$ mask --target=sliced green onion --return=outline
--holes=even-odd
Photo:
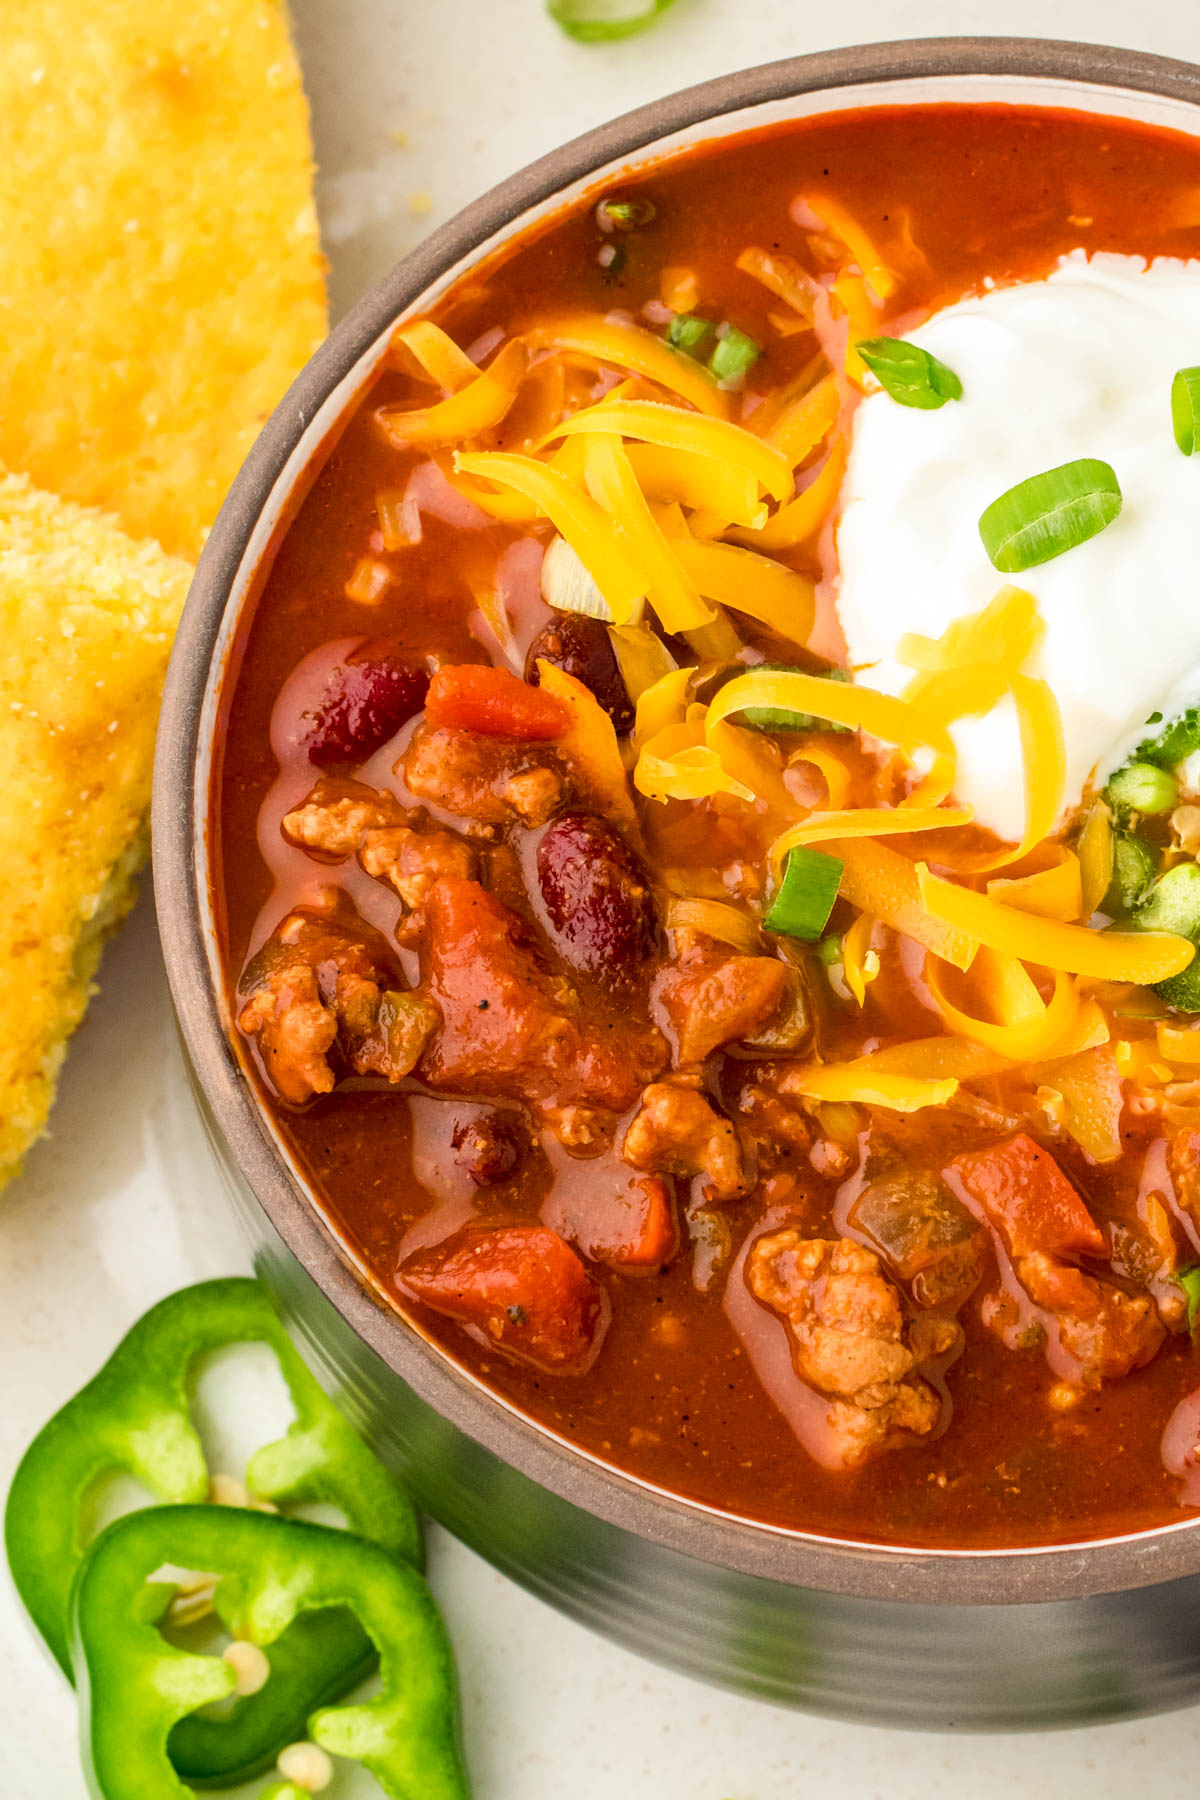
[[[938,409],[948,401],[961,399],[963,392],[961,380],[953,370],[919,346],[902,339],[887,337],[858,340],[855,349],[889,395],[901,405],[924,410]]]
[[[1174,434],[1177,445],[1185,456],[1196,455],[1200,441],[1200,366],[1178,370],[1174,377],[1171,392],[1171,409]]]
[[[550,17],[574,40],[584,43],[609,42],[633,36],[650,27],[674,4],[674,0],[546,0],[546,9]]]
[[[1192,1264],[1179,1272],[1177,1279],[1187,1298],[1187,1322],[1189,1334],[1195,1336],[1198,1316],[1200,1316],[1200,1264]]]
[[[843,961],[844,954],[843,933],[831,933],[821,938],[817,951],[819,959],[824,966],[831,967]]]
[[[1120,812],[1150,815],[1165,814],[1171,810],[1178,796],[1178,784],[1173,774],[1153,763],[1132,760],[1113,775],[1107,785],[1107,794],[1114,807]]]
[[[749,707],[740,714],[741,722],[757,729],[771,731],[807,732],[822,730],[849,733],[851,728],[841,723],[825,720],[819,716],[780,708]],[[770,662],[756,664],[751,672],[812,673],[794,666]],[[845,670],[835,668],[829,670],[823,678],[838,682],[847,682],[850,678]],[[746,673],[744,669],[737,669],[734,674]]]
[[[602,199],[596,207],[596,221],[601,230],[610,231],[614,230],[631,231],[652,221],[656,215],[656,206],[648,199],[640,196],[626,199]]]
[[[1098,459],[1083,458],[1031,477],[1005,492],[985,510],[979,521],[980,536],[992,564],[1003,573],[1015,573],[1048,561],[1098,534],[1116,519],[1122,508],[1122,493],[1112,466]]]
[[[1159,851],[1139,836],[1118,832],[1113,840],[1113,875],[1108,889],[1101,903],[1101,909],[1112,918],[1126,918],[1141,901],[1159,871],[1161,859]]]
[[[711,322],[696,315],[675,313],[667,330],[668,343],[690,355],[698,356],[715,329]]]
[[[1162,768],[1175,769],[1200,749],[1200,707],[1192,707],[1172,717],[1158,735],[1139,744],[1136,753],[1139,760],[1158,764]],[[1159,712],[1148,719],[1147,724],[1159,724],[1163,717]]]
[[[763,921],[766,929],[813,942],[821,937],[837,896],[844,867],[840,859],[802,845],[789,852],[781,885]]]
[[[735,327],[731,327],[722,335],[708,360],[709,371],[720,382],[731,382],[742,377],[758,359],[761,354],[761,347],[757,342]]]

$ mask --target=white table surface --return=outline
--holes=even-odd
[[[784,54],[893,37],[958,33],[1038,35],[1108,42],[1200,60],[1200,9],[1194,0],[726,0],[683,0],[654,34],[617,47],[575,47],[544,18],[540,0],[294,0],[298,39],[314,107],[321,210],[337,312],[428,230],[512,169],[604,118],[696,80]],[[1200,1709],[1146,1722],[1030,1738],[950,1738],[835,1725],[711,1691],[616,1649],[534,1601],[444,1534],[431,1532],[431,1576],[455,1637],[462,1675],[467,1741],[478,1800],[705,1800],[772,1800],[835,1789],[847,1800],[936,1800],[969,1791],[976,1800],[1124,1797],[1149,1780],[1159,1792],[1193,1787],[1200,1753]],[[246,1249],[217,1182],[182,1071],[148,895],[103,964],[102,991],[72,1049],[52,1130],[0,1204],[0,1489],[29,1436],[105,1357],[117,1338],[152,1301],[184,1283],[248,1267]],[[0,1577],[0,1792],[6,1800],[82,1800],[72,1701]]]

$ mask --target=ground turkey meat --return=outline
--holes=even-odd
[[[439,1017],[429,1000],[405,990],[384,940],[364,926],[358,928],[298,909],[287,916],[246,968],[239,988],[247,996],[238,1018],[240,1030],[256,1039],[268,1077],[284,1101],[298,1105],[333,1088],[340,1072],[380,1075],[394,1084],[410,1072]]]
[[[784,963],[767,956],[731,955],[712,949],[696,949],[664,967],[654,983],[654,995],[675,1040],[678,1066],[701,1062],[723,1045],[751,1036],[777,1013],[788,989],[788,970]]]
[[[876,1254],[849,1240],[805,1239],[797,1229],[787,1229],[759,1237],[746,1260],[746,1279],[753,1295],[786,1321],[794,1366],[801,1379],[831,1399],[826,1420],[837,1438],[845,1466],[855,1466],[888,1449],[901,1447],[929,1434],[940,1420],[941,1402],[934,1389],[915,1372],[918,1361],[949,1353],[960,1337],[954,1321],[933,1315],[907,1323],[896,1287],[883,1276]]]
[[[461,819],[467,832],[490,834],[492,827],[516,822],[532,828],[546,824],[567,797],[567,779],[551,747],[500,738],[453,727],[433,727],[427,722],[418,727],[397,770],[414,796],[432,803]]]
[[[627,1129],[620,1151],[626,1163],[647,1173],[705,1177],[708,1200],[728,1200],[744,1192],[748,1184],[743,1150],[733,1123],[717,1113],[703,1093],[682,1082],[655,1082],[644,1090],[639,1110]]]

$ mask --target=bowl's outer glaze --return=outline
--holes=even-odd
[[[261,1269],[307,1358],[431,1513],[500,1568],[558,1607],[636,1650],[695,1675],[776,1701],[880,1724],[993,1730],[1082,1723],[1180,1706],[1200,1697],[1200,1525],[1187,1524],[1104,1543],[1008,1553],[919,1552],[837,1543],[767,1529],[664,1496],[575,1451],[495,1399],[386,1307],[289,1162],[233,1045],[219,971],[209,891],[206,804],[219,691],[229,673],[234,624],[329,437],[371,370],[396,319],[437,294],[480,253],[610,172],[678,145],[785,118],[866,105],[972,100],[1033,102],[1134,117],[1200,135],[1200,69],[1132,53],[1041,41],[949,39],[867,47],[789,60],[708,83],[613,122],[514,176],[431,237],[348,316],[292,387],[255,446],[216,523],[197,571],[172,659],[159,737],[154,804],[155,885],[164,953],[199,1103]]]

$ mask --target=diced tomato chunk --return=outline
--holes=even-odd
[[[401,1293],[484,1333],[501,1351],[549,1371],[582,1372],[597,1354],[610,1312],[607,1296],[588,1274],[577,1254],[557,1233],[543,1226],[486,1227],[466,1226],[442,1242],[414,1253],[398,1268],[397,1280]]]
[[[658,1268],[669,1261],[678,1246],[678,1231],[672,1195],[666,1182],[657,1177],[637,1176],[611,1188],[598,1177],[588,1182],[588,1188],[576,1191],[556,1183],[542,1210],[542,1219],[579,1248],[585,1256],[623,1270],[636,1271]]]
[[[568,710],[558,698],[519,679],[507,669],[481,665],[445,665],[432,676],[425,706],[426,718],[434,727],[449,727],[529,741],[547,741],[562,737],[570,721]]]
[[[957,1176],[967,1194],[981,1206],[990,1223],[999,1231],[1011,1255],[1018,1258],[1039,1252],[1060,1256],[1103,1255],[1106,1242],[1081,1197],[1050,1154],[1022,1132],[1004,1143],[957,1157],[946,1172]]]

